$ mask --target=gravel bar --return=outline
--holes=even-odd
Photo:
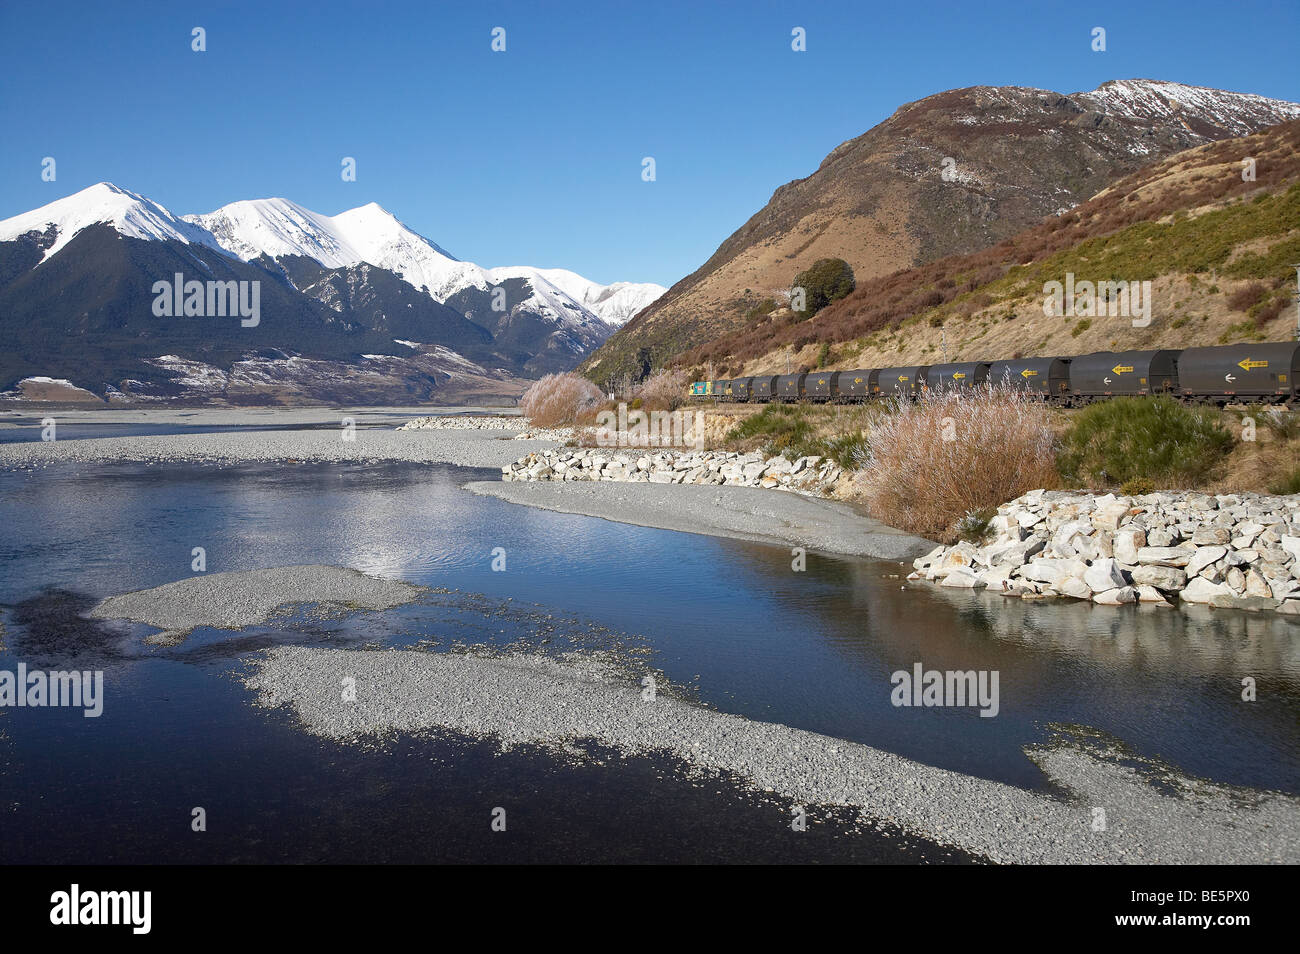
[[[674,485],[609,481],[587,482],[512,482],[478,481],[464,485],[472,492],[553,511],[590,516],[642,526],[805,547],[817,551],[892,560],[909,560],[934,550],[934,542],[900,531],[859,513],[847,504],[765,489],[725,486]]]
[[[304,430],[232,432],[100,438],[44,442],[32,441],[0,445],[0,468],[27,469],[54,464],[118,462],[175,463],[186,462],[228,464],[251,462],[297,461],[359,463],[394,461],[500,468],[528,452],[556,447],[554,441],[505,439],[499,431],[469,430],[442,430],[404,431],[358,428],[354,440],[343,440],[343,430]]]
[[[337,604],[353,609],[385,610],[413,601],[424,592],[424,588],[410,583],[376,578],[351,569],[320,565],[304,565],[255,570],[204,574],[156,587],[107,598],[91,609],[87,615],[98,619],[122,619],[147,624],[163,630],[163,639],[176,640],[198,627],[236,629],[264,623],[282,606],[302,604]]]
[[[683,761],[687,773],[732,772],[757,791],[773,791],[803,806],[850,806],[930,840],[964,849],[1000,863],[1295,863],[1300,860],[1300,800],[1282,794],[1245,791],[1165,774],[1156,785],[1135,768],[1084,749],[1062,747],[1035,749],[1029,754],[1068,797],[1055,797],[924,765],[864,745],[708,709],[661,694],[646,702],[639,684],[616,667],[580,652],[560,657],[520,654],[494,657],[466,654],[280,647],[258,655],[246,682],[262,707],[290,706],[309,733],[342,742],[385,733],[447,730],[496,741],[504,748],[531,743],[572,757],[572,743],[589,738],[627,753],[667,753]],[[356,701],[343,701],[339,687],[346,678],[355,679]],[[1105,830],[1094,830],[1097,807],[1105,810]]]

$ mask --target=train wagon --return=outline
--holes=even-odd
[[[871,383],[871,393],[873,397],[887,398],[892,397],[912,397],[924,390],[926,374],[930,366],[912,366],[881,369],[875,373],[875,379]]]
[[[928,368],[925,378],[927,387],[931,390],[968,390],[986,382],[991,364],[984,362],[966,362],[936,365]]]
[[[776,388],[777,376],[770,375],[756,376],[752,379],[751,400],[762,402],[772,401],[776,394]]]
[[[731,380],[731,397],[732,401],[745,402],[749,401],[751,395],[750,390],[753,379],[752,377]]]
[[[804,397],[804,390],[807,374],[789,374],[777,377],[776,390],[776,396],[780,401],[790,403],[796,402]]]
[[[710,392],[711,382],[698,381],[691,383],[689,393],[693,397],[707,396]]]
[[[869,399],[871,395],[871,378],[874,372],[870,369],[860,369],[836,372],[832,374],[832,400],[851,402],[863,402]]]
[[[725,400],[729,397],[730,391],[730,381],[726,379],[716,379],[710,382],[711,386],[710,394],[719,400]]]
[[[1070,362],[1069,369],[1071,400],[1086,403],[1098,397],[1176,393],[1178,386],[1177,362],[1180,352],[1176,350],[1152,350],[1147,351],[1101,352],[1076,357]]]
[[[807,399],[814,402],[823,403],[832,401],[835,397],[834,389],[835,379],[840,372],[822,371],[807,373],[804,385],[804,394]]]
[[[1222,405],[1239,400],[1279,403],[1294,401],[1300,394],[1296,383],[1300,370],[1300,342],[1244,344],[1184,349],[1178,357],[1178,391],[1185,397],[1208,401]]]
[[[1049,400],[1064,401],[1069,397],[1069,358],[1036,357],[991,362],[987,380],[994,386],[1023,390]]]

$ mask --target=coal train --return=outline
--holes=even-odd
[[[1300,341],[1188,348],[1094,353],[1070,357],[1030,357],[1005,360],[759,376],[693,382],[688,394],[725,402],[788,403],[856,403],[885,398],[915,398],[926,392],[971,390],[987,384],[1009,387],[1060,406],[1073,407],[1117,396],[1166,395],[1188,402],[1225,404],[1234,403],[1300,405]]]

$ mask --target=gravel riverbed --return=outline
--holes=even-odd
[[[406,582],[376,578],[351,569],[318,565],[305,565],[198,575],[153,588],[131,592],[104,599],[86,614],[92,618],[128,620],[154,626],[163,631],[153,642],[175,642],[197,627],[236,629],[266,622],[285,605],[336,605],[350,610],[386,610],[414,600],[424,592],[424,588]]]
[[[553,441],[527,441],[506,439],[501,431],[471,429],[459,430],[446,429],[407,431],[358,428],[352,440],[345,440],[343,430],[245,431],[25,442],[0,445],[0,468],[31,469],[55,464],[119,462],[236,464],[245,462],[316,461],[363,463],[394,461],[500,468],[526,452],[556,447]]]
[[[1054,797],[920,764],[867,746],[781,725],[754,721],[659,694],[646,700],[640,681],[608,662],[586,654],[488,656],[468,654],[280,647],[260,654],[245,681],[263,707],[289,706],[308,732],[342,742],[386,733],[447,730],[497,741],[504,749],[531,743],[571,756],[574,744],[588,738],[627,753],[669,753],[691,774],[731,772],[757,791],[776,792],[814,814],[816,805],[856,807],[868,818],[887,820],[915,834],[1004,863],[1295,863],[1300,860],[1300,800],[1280,794],[1242,791],[1167,774],[1158,777],[1087,748],[1056,746],[1029,753],[1067,797]],[[338,688],[346,678],[355,679],[356,701],[344,701]]]
[[[934,548],[933,542],[895,529],[859,513],[847,504],[770,490],[732,486],[680,485],[618,482],[480,481],[464,485],[472,492],[543,509],[590,516],[642,526],[805,547],[812,550],[892,560],[909,560]]]

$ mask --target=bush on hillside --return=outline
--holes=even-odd
[[[590,381],[576,374],[568,373],[548,374],[532,384],[524,393],[520,400],[521,409],[534,427],[550,428],[574,425],[581,414],[599,405],[604,399],[602,392]]]
[[[1196,484],[1232,449],[1234,439],[1211,409],[1186,407],[1169,397],[1114,398],[1085,408],[1077,414],[1064,437],[1059,462],[1061,474],[1071,483],[1116,485],[1144,477],[1165,488]]]
[[[811,317],[827,305],[850,294],[855,289],[855,278],[851,267],[842,259],[827,258],[818,260],[809,268],[796,276],[791,289],[803,289],[805,297],[804,309],[795,311],[796,317],[802,319]]]
[[[980,515],[1033,489],[1060,485],[1055,462],[1056,443],[1047,407],[1015,390],[987,387],[969,392],[926,393],[919,401],[896,403],[867,434],[866,449],[859,462],[863,469],[861,481],[872,516],[893,526],[951,543],[961,533],[972,535],[972,514]]]

